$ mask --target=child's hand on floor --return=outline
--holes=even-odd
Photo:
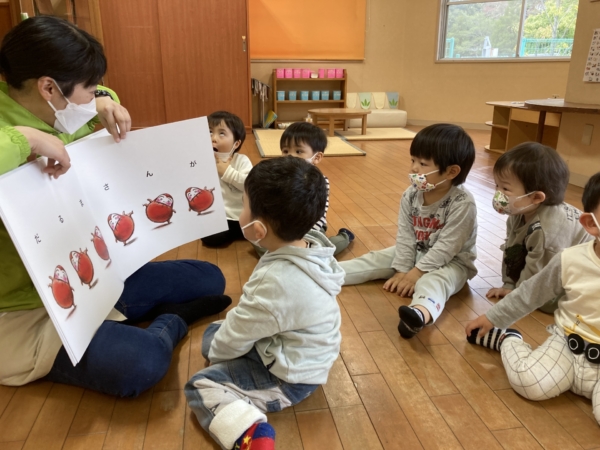
[[[392,293],[396,292],[397,287],[398,285],[406,275],[406,273],[398,272],[397,273],[385,282],[383,286],[383,289]]]
[[[219,177],[222,177],[227,169],[230,165],[231,163],[232,157],[228,158],[226,161],[222,161],[217,157],[215,155],[216,164]]]
[[[426,273],[422,271],[415,267],[406,274],[406,275],[398,284],[396,289],[396,293],[400,296],[405,297],[410,297],[413,295],[415,286],[418,280]]]
[[[499,288],[491,288],[485,296],[489,299],[493,298],[500,299],[508,295],[508,294],[513,291],[511,289]]]
[[[468,336],[470,336],[472,331],[479,328],[478,337],[483,336],[491,330],[494,326],[485,315],[482,315],[467,324],[465,328],[466,334]]]

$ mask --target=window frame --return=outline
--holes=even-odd
[[[486,3],[495,3],[502,0],[439,0],[439,10],[438,35],[435,59],[436,63],[450,64],[455,63],[500,63],[504,62],[508,63],[523,62],[570,62],[571,56],[536,57],[534,56],[519,56],[519,50],[521,45],[524,23],[525,8],[527,0],[521,0],[521,10],[519,28],[516,47],[517,49],[516,56],[512,57],[463,58],[445,58],[445,46],[447,27],[447,22],[449,7],[455,5]]]

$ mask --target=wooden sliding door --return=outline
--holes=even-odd
[[[216,110],[224,109],[239,115],[247,126],[251,125],[250,110],[250,83],[247,29],[248,12],[246,0],[100,0],[104,44],[109,64],[108,73],[111,88],[115,89],[130,112],[135,127],[144,127],[206,115]]]
[[[227,110],[240,116],[246,125],[250,125],[249,91],[250,87],[248,47],[244,39],[247,39],[247,6],[245,0],[158,0],[162,60],[165,88],[165,100],[168,122],[209,114],[216,110]]]

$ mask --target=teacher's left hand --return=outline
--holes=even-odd
[[[96,107],[99,119],[102,124],[113,137],[116,142],[119,142],[126,137],[126,133],[131,130],[131,118],[127,109],[108,97],[98,97],[96,100]]]

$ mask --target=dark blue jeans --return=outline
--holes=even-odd
[[[158,317],[145,329],[112,321],[106,321],[99,327],[83,357],[77,366],[73,366],[64,347],[59,352],[50,373],[46,376],[46,380],[78,386],[121,397],[135,397],[155,385],[166,373],[170,364],[173,350],[188,331],[186,323],[177,315],[165,314]],[[126,280],[124,290],[115,307],[133,323],[157,305],[167,303],[184,303],[202,296],[224,294],[225,280],[219,268],[210,263],[192,260],[147,263]]]

